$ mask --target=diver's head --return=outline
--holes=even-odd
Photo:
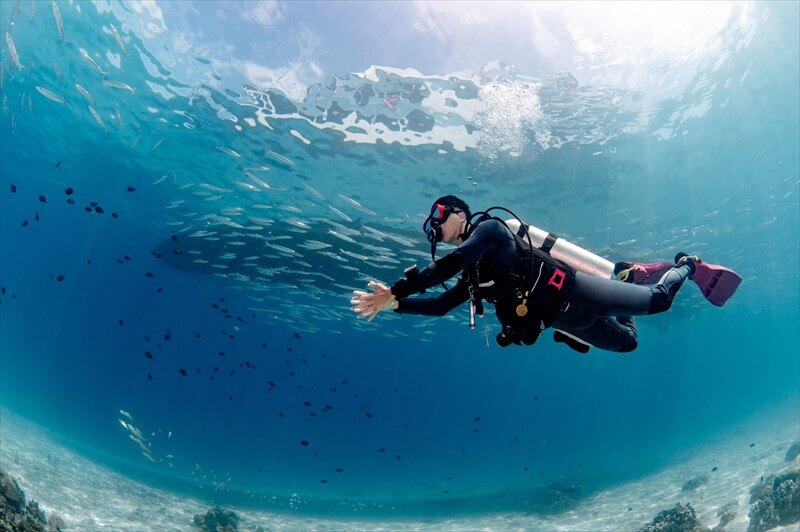
[[[444,242],[455,245],[460,244],[463,239],[467,223],[471,216],[471,212],[466,202],[453,195],[447,195],[436,200],[432,206],[430,213],[423,224],[423,230],[429,242],[433,244]]]

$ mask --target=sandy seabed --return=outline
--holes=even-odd
[[[680,503],[691,503],[701,523],[710,528],[718,525],[720,508],[735,502],[736,518],[724,527],[729,531],[746,531],[748,524],[749,490],[759,479],[798,465],[798,459],[787,463],[784,457],[789,446],[800,438],[800,417],[796,403],[747,421],[725,437],[684,452],[674,466],[596,493],[582,500],[576,508],[558,515],[545,517],[522,513],[507,513],[438,520],[391,519],[381,520],[322,518],[230,507],[240,516],[239,530],[254,530],[260,526],[265,530],[542,530],[566,531],[635,530],[648,523],[661,511]],[[150,487],[99,465],[54,441],[43,429],[5,409],[0,409],[0,465],[17,480],[29,499],[37,500],[48,515],[58,514],[71,530],[192,530],[192,516],[205,513],[212,504],[206,501]],[[709,482],[690,492],[681,492],[685,481],[708,474]],[[778,531],[799,531],[800,523],[772,529]]]

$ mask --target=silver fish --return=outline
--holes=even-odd
[[[37,91],[45,97],[57,103],[64,104],[64,99],[60,96],[47,89],[37,85],[35,87]]]
[[[91,65],[94,69],[102,75],[105,76],[105,72],[102,69],[88,54],[83,48],[79,48],[79,52],[85,61]]]
[[[167,179],[167,175],[163,175],[162,177],[155,181],[152,185],[155,185],[160,183]]]
[[[270,150],[269,149],[266,153],[267,156],[270,156],[287,165],[292,166],[294,165],[294,162],[290,159],[286,157],[276,153]]]
[[[309,240],[304,243],[299,245],[306,249],[313,250],[317,250],[332,247],[331,244],[326,243],[314,240]]]
[[[119,410],[119,413],[124,416],[131,420],[132,420],[132,416],[127,412],[123,410]]]
[[[116,81],[106,80],[105,79],[101,82],[105,85],[114,88],[131,92],[133,94],[135,90],[133,87],[124,83]]]
[[[304,187],[316,197],[321,200],[325,202],[325,199],[323,195],[318,191],[312,187],[304,183]]]
[[[240,158],[241,156],[240,154],[233,150],[229,148],[222,146],[217,146],[216,149],[225,153],[235,158]]]
[[[7,31],[5,35],[7,45],[9,50],[10,57],[13,65],[17,66],[18,70],[23,70],[23,66],[22,66],[12,38],[10,34]]]
[[[96,111],[92,106],[88,106],[91,114],[100,127],[104,130],[104,133],[107,129],[105,123]]]
[[[250,184],[239,181],[233,181],[233,183],[238,185],[243,188],[250,191],[256,191],[256,192],[260,191],[260,189]]]
[[[151,149],[150,152],[152,152],[156,150],[163,142],[165,139],[162,137],[161,139],[157,141]]]
[[[54,63],[53,67],[56,78],[60,80],[61,74],[60,67],[59,69],[58,65]]]
[[[110,23],[110,29],[113,36],[120,48],[123,54],[123,55],[127,55],[124,44],[113,23]]]
[[[80,85],[76,83],[75,86],[76,90],[92,105],[96,104],[95,103],[94,99],[86,89]]]
[[[352,219],[347,215],[341,211],[329,205],[328,207],[335,213],[342,218],[348,222],[352,222]]]
[[[337,232],[331,229],[328,232],[333,235],[347,242],[348,242],[356,244],[358,243],[353,239],[348,236],[345,235]]]
[[[115,115],[121,130],[125,129],[123,121],[119,109],[115,107]]]
[[[266,189],[270,189],[271,187],[265,182],[254,175],[248,172],[244,172],[252,181]]]
[[[62,42],[65,42],[65,38],[64,34],[63,25],[60,13],[58,7],[54,0],[52,3],[52,9],[56,24],[57,29]]]

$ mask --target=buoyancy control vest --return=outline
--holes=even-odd
[[[531,345],[536,341],[543,330],[552,325],[556,315],[566,303],[575,281],[575,269],[551,256],[549,252],[558,237],[550,233],[540,248],[534,247],[527,231],[527,226],[512,212],[501,207],[493,207],[481,213],[478,222],[469,225],[468,233],[472,232],[478,224],[490,219],[498,220],[512,233],[516,248],[516,259],[510,270],[495,278],[490,290],[481,286],[480,271],[481,258],[463,273],[472,298],[471,304],[482,310],[481,298],[490,301],[495,307],[497,317],[502,326],[502,332],[496,336],[497,344],[504,348],[512,343],[519,345]],[[503,209],[521,222],[518,232],[511,231],[505,221],[487,213],[495,209]]]

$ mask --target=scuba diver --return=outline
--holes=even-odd
[[[372,280],[368,285],[374,292],[354,291],[351,303],[359,318],[368,317],[370,322],[379,312],[390,309],[397,313],[441,316],[465,302],[470,301],[470,327],[475,328],[475,315],[483,317],[483,300],[493,303],[502,330],[495,339],[499,346],[534,344],[544,329],[555,328],[554,340],[584,354],[591,346],[615,352],[631,352],[639,345],[633,316],[655,314],[668,311],[679,289],[687,279],[694,279],[708,300],[720,307],[732,295],[741,280],[731,269],[704,263],[696,256],[678,253],[674,263],[639,264],[623,262],[611,263],[571,244],[567,245],[608,265],[608,278],[586,273],[550,255],[560,238],[548,233],[539,247],[534,246],[529,227],[507,209],[495,207],[473,215],[465,201],[455,196],[449,195],[436,199],[422,228],[431,246],[432,263],[420,270],[415,266],[406,269],[405,276],[390,286]],[[435,249],[438,242],[456,245],[456,250],[436,260]],[[441,284],[446,291],[434,297],[409,297]],[[505,221],[488,213],[494,210],[502,210],[511,214],[516,220]],[[455,286],[448,288],[443,283],[461,272]]]

